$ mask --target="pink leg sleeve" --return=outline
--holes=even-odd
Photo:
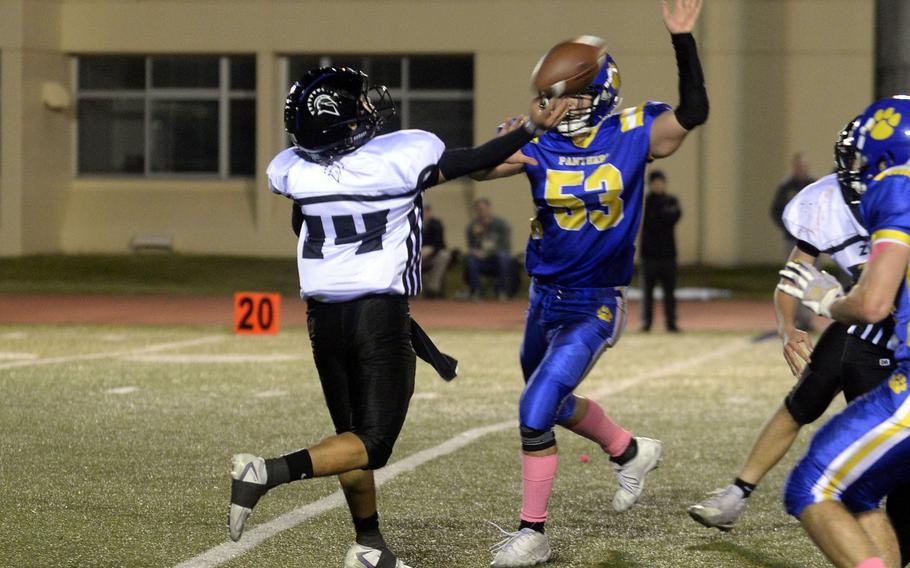
[[[545,522],[548,514],[548,502],[552,489],[558,462],[558,454],[546,456],[531,456],[522,454],[523,495],[521,519],[530,522]]]
[[[587,438],[599,444],[605,452],[611,456],[619,456],[625,451],[631,440],[632,436],[630,432],[624,429],[611,420],[604,412],[601,406],[592,400],[588,400],[587,412],[581,421],[570,429],[575,433]]]

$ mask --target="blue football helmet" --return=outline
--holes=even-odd
[[[578,101],[579,106],[569,111],[563,120],[557,127],[557,131],[564,136],[574,136],[587,133],[599,124],[612,113],[621,100],[619,93],[621,84],[619,69],[615,61],[608,53],[604,53],[604,62],[600,70],[590,85],[575,97]]]
[[[861,182],[863,191],[871,180],[883,170],[897,165],[910,163],[910,96],[900,95],[878,101],[869,106],[860,116],[855,138],[856,154],[860,161]]]
[[[340,156],[352,152],[373,138],[382,127],[386,119],[394,114],[394,106],[385,86],[369,86],[367,75],[360,71],[344,67],[325,67],[309,71],[291,87],[286,100],[284,116],[285,126],[301,156],[310,161],[326,164],[330,163]]]

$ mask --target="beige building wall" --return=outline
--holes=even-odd
[[[555,3],[541,0],[336,0],[332,1],[230,0],[0,0],[0,256],[45,252],[125,252],[135,234],[169,235],[179,252],[260,255],[290,255],[295,242],[289,227],[290,203],[267,192],[263,174],[270,158],[283,147],[281,108],[287,85],[282,56],[297,53],[473,53],[475,57],[475,139],[483,142],[505,117],[526,111],[530,69],[544,51],[559,40],[584,33],[604,36],[622,72],[624,105],[631,106],[648,99],[677,103],[676,63],[657,0],[572,0]],[[681,261],[727,265],[780,260],[780,238],[767,212],[777,184],[786,177],[791,153],[805,151],[817,176],[829,170],[833,139],[840,125],[872,100],[873,66],[873,0],[707,0],[697,36],[712,103],[709,124],[695,131],[678,154],[654,164],[667,172],[671,191],[681,197],[685,215],[678,229]],[[221,181],[76,178],[73,173],[75,108],[53,112],[42,103],[42,84],[55,81],[71,91],[70,56],[103,53],[251,53],[257,55],[257,178],[249,181]],[[525,179],[518,177],[484,184],[457,181],[432,189],[427,197],[446,225],[450,245],[462,247],[470,202],[477,196],[489,196],[497,212],[513,224],[513,248],[522,249],[532,208]]]

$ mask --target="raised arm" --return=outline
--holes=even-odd
[[[679,81],[679,103],[675,110],[663,113],[654,120],[650,135],[650,154],[656,158],[669,156],[678,149],[688,132],[707,120],[709,105],[701,66],[692,32],[698,19],[703,4],[703,0],[675,0],[675,5],[672,9],[668,0],[663,0],[662,4],[664,24],[669,32],[676,55]]]

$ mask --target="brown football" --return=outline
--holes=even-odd
[[[592,82],[604,63],[606,52],[605,40],[594,36],[582,36],[556,44],[539,61],[532,72],[531,83],[533,91],[550,97],[577,94]]]

